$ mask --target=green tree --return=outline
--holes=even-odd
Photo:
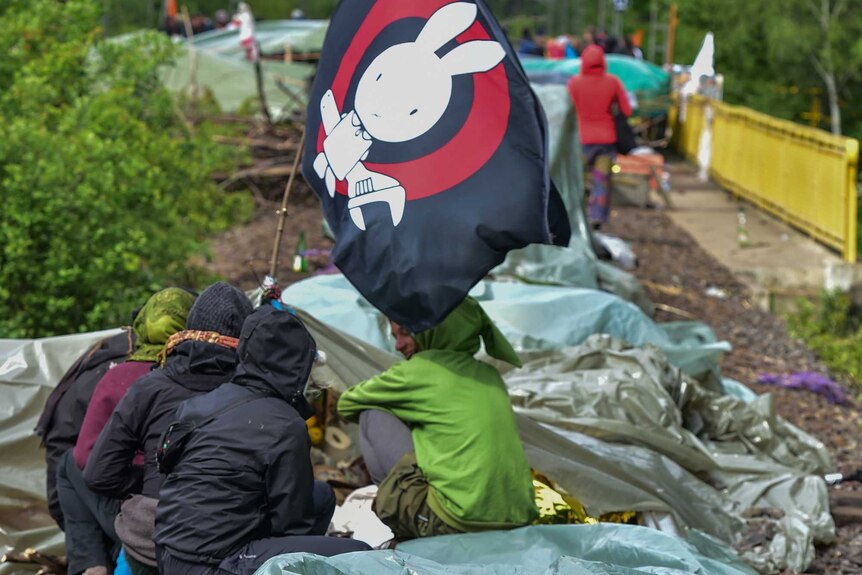
[[[174,283],[194,284],[194,271],[187,263],[192,255],[203,253],[207,234],[227,225],[233,212],[242,211],[242,197],[222,195],[209,179],[210,171],[233,161],[223,149],[210,142],[205,130],[190,134],[176,116],[174,101],[158,80],[157,68],[169,62],[174,48],[163,34],[144,33],[119,44],[102,41],[98,24],[102,7],[96,0],[10,0],[0,18],[0,82],[0,224],[0,334],[5,337],[31,337],[108,327],[127,320],[128,312],[155,290]]]
[[[680,17],[677,57],[678,62],[691,62],[706,31],[714,31],[716,38],[716,69],[725,76],[726,100],[751,107],[771,114],[799,121],[802,113],[810,107],[812,95],[825,94],[831,120],[829,126],[833,132],[860,136],[862,120],[847,103],[861,91],[859,70],[862,65],[862,20],[856,17],[862,10],[862,0],[765,0],[758,2],[743,0],[724,0],[719,11],[713,0],[678,0]]]

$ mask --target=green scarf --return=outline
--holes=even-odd
[[[480,348],[480,337],[484,344],[486,352],[492,357],[506,362],[517,367],[521,367],[521,361],[509,342],[490,319],[477,301],[469,296],[449,314],[445,320],[435,327],[415,335],[418,351],[440,350],[459,351],[474,355]]]
[[[140,361],[155,362],[159,353],[171,335],[185,329],[187,316],[191,307],[195,300],[195,296],[186,291],[179,288],[167,288],[151,296],[137,316],[132,327],[136,337],[136,350],[127,358],[132,361]]]

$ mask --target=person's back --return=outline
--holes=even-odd
[[[516,527],[530,523],[536,516],[530,471],[518,434],[514,416],[504,383],[495,368],[474,358],[482,339],[490,356],[517,365],[521,365],[515,353],[475,300],[468,298],[437,327],[414,336],[418,351],[385,372],[346,391],[338,402],[339,413],[354,420],[365,410],[379,410],[392,414],[410,427],[416,462],[428,484],[427,505],[449,528],[462,532]],[[396,466],[381,484],[377,510],[384,520],[388,505],[390,487],[404,472]],[[403,522],[392,527],[395,532],[416,535],[405,528]],[[436,534],[433,530],[418,535]],[[393,508],[394,515],[403,512]]]
[[[58,461],[64,453],[76,445],[90,399],[98,382],[111,368],[124,361],[134,348],[134,337],[131,328],[124,328],[122,332],[101,340],[89,348],[67,371],[49,397],[35,430],[45,448],[45,455],[47,472],[46,483],[49,512],[62,530],[64,526],[64,518],[57,494],[56,481]]]
[[[157,360],[158,354],[170,336],[184,328],[187,316],[195,296],[183,289],[167,288],[151,296],[134,319],[133,328],[135,348],[128,360],[108,370],[95,387],[74,448],[61,457],[57,471],[57,492],[66,523],[65,536],[69,573],[105,573],[116,557],[120,540],[115,528],[115,522],[122,500],[94,493],[85,483],[83,475],[92,449],[118,403],[135,381],[146,375]],[[139,452],[131,462],[127,476],[140,476],[130,470],[139,470],[144,461]]]
[[[289,552],[292,540],[299,550],[328,554],[368,548],[358,542],[311,536],[324,534],[334,507],[334,495],[326,515],[320,518],[314,499],[315,482],[309,453],[310,447],[304,417],[310,408],[302,395],[315,357],[316,345],[300,321],[287,312],[266,305],[250,316],[243,329],[238,350],[240,361],[233,382],[184,403],[177,412],[177,421],[197,425],[162,487],[157,512],[155,537],[163,572],[220,572],[218,565],[226,560],[236,572],[251,572],[266,560],[267,553]]]
[[[409,383],[409,403],[415,423],[413,437],[418,465],[424,472],[430,485],[429,505],[444,521],[465,531],[494,528],[507,528],[527,524],[531,519],[533,497],[529,469],[518,436],[514,417],[505,385],[495,368],[463,352],[440,350],[419,351],[410,361],[412,373],[428,374],[427,378],[412,379]],[[493,481],[479,483],[483,477],[489,478],[493,475]]]
[[[84,472],[84,479],[91,490],[99,494],[124,500],[121,511],[115,523],[116,531],[130,557],[154,568],[157,559],[152,541],[156,504],[164,477],[158,471],[156,455],[161,435],[174,418],[178,405],[189,398],[206,393],[229,381],[233,375],[236,362],[236,346],[242,323],[252,310],[252,304],[241,290],[222,282],[217,282],[202,292],[188,314],[186,329],[170,337],[163,352],[166,356],[164,366],[151,372],[134,382],[118,404],[95,444]],[[138,450],[144,453],[143,479],[135,475],[132,463]]]
[[[616,142],[616,135],[612,113],[612,106],[615,102],[624,116],[630,116],[632,112],[625,90],[617,77],[607,73],[604,51],[597,44],[586,47],[581,57],[582,66],[580,74],[572,77],[568,83],[568,90],[574,104],[577,115],[580,140],[582,144],[612,144]]]

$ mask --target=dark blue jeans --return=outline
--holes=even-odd
[[[57,469],[57,493],[65,518],[65,542],[68,564],[68,573],[74,575],[94,566],[104,566],[110,568],[118,555],[120,542],[114,527],[114,521],[120,509],[120,501],[96,494],[89,489],[84,481],[82,471],[76,466],[71,449],[59,458]]]

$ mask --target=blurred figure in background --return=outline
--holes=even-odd
[[[608,220],[610,210],[610,171],[616,152],[617,137],[614,120],[614,109],[627,118],[633,113],[623,85],[615,75],[608,74],[604,52],[599,46],[587,46],[582,55],[582,65],[580,73],[569,80],[568,89],[576,110],[586,171],[590,174],[592,183],[588,203],[588,216],[592,226],[597,229]]]

